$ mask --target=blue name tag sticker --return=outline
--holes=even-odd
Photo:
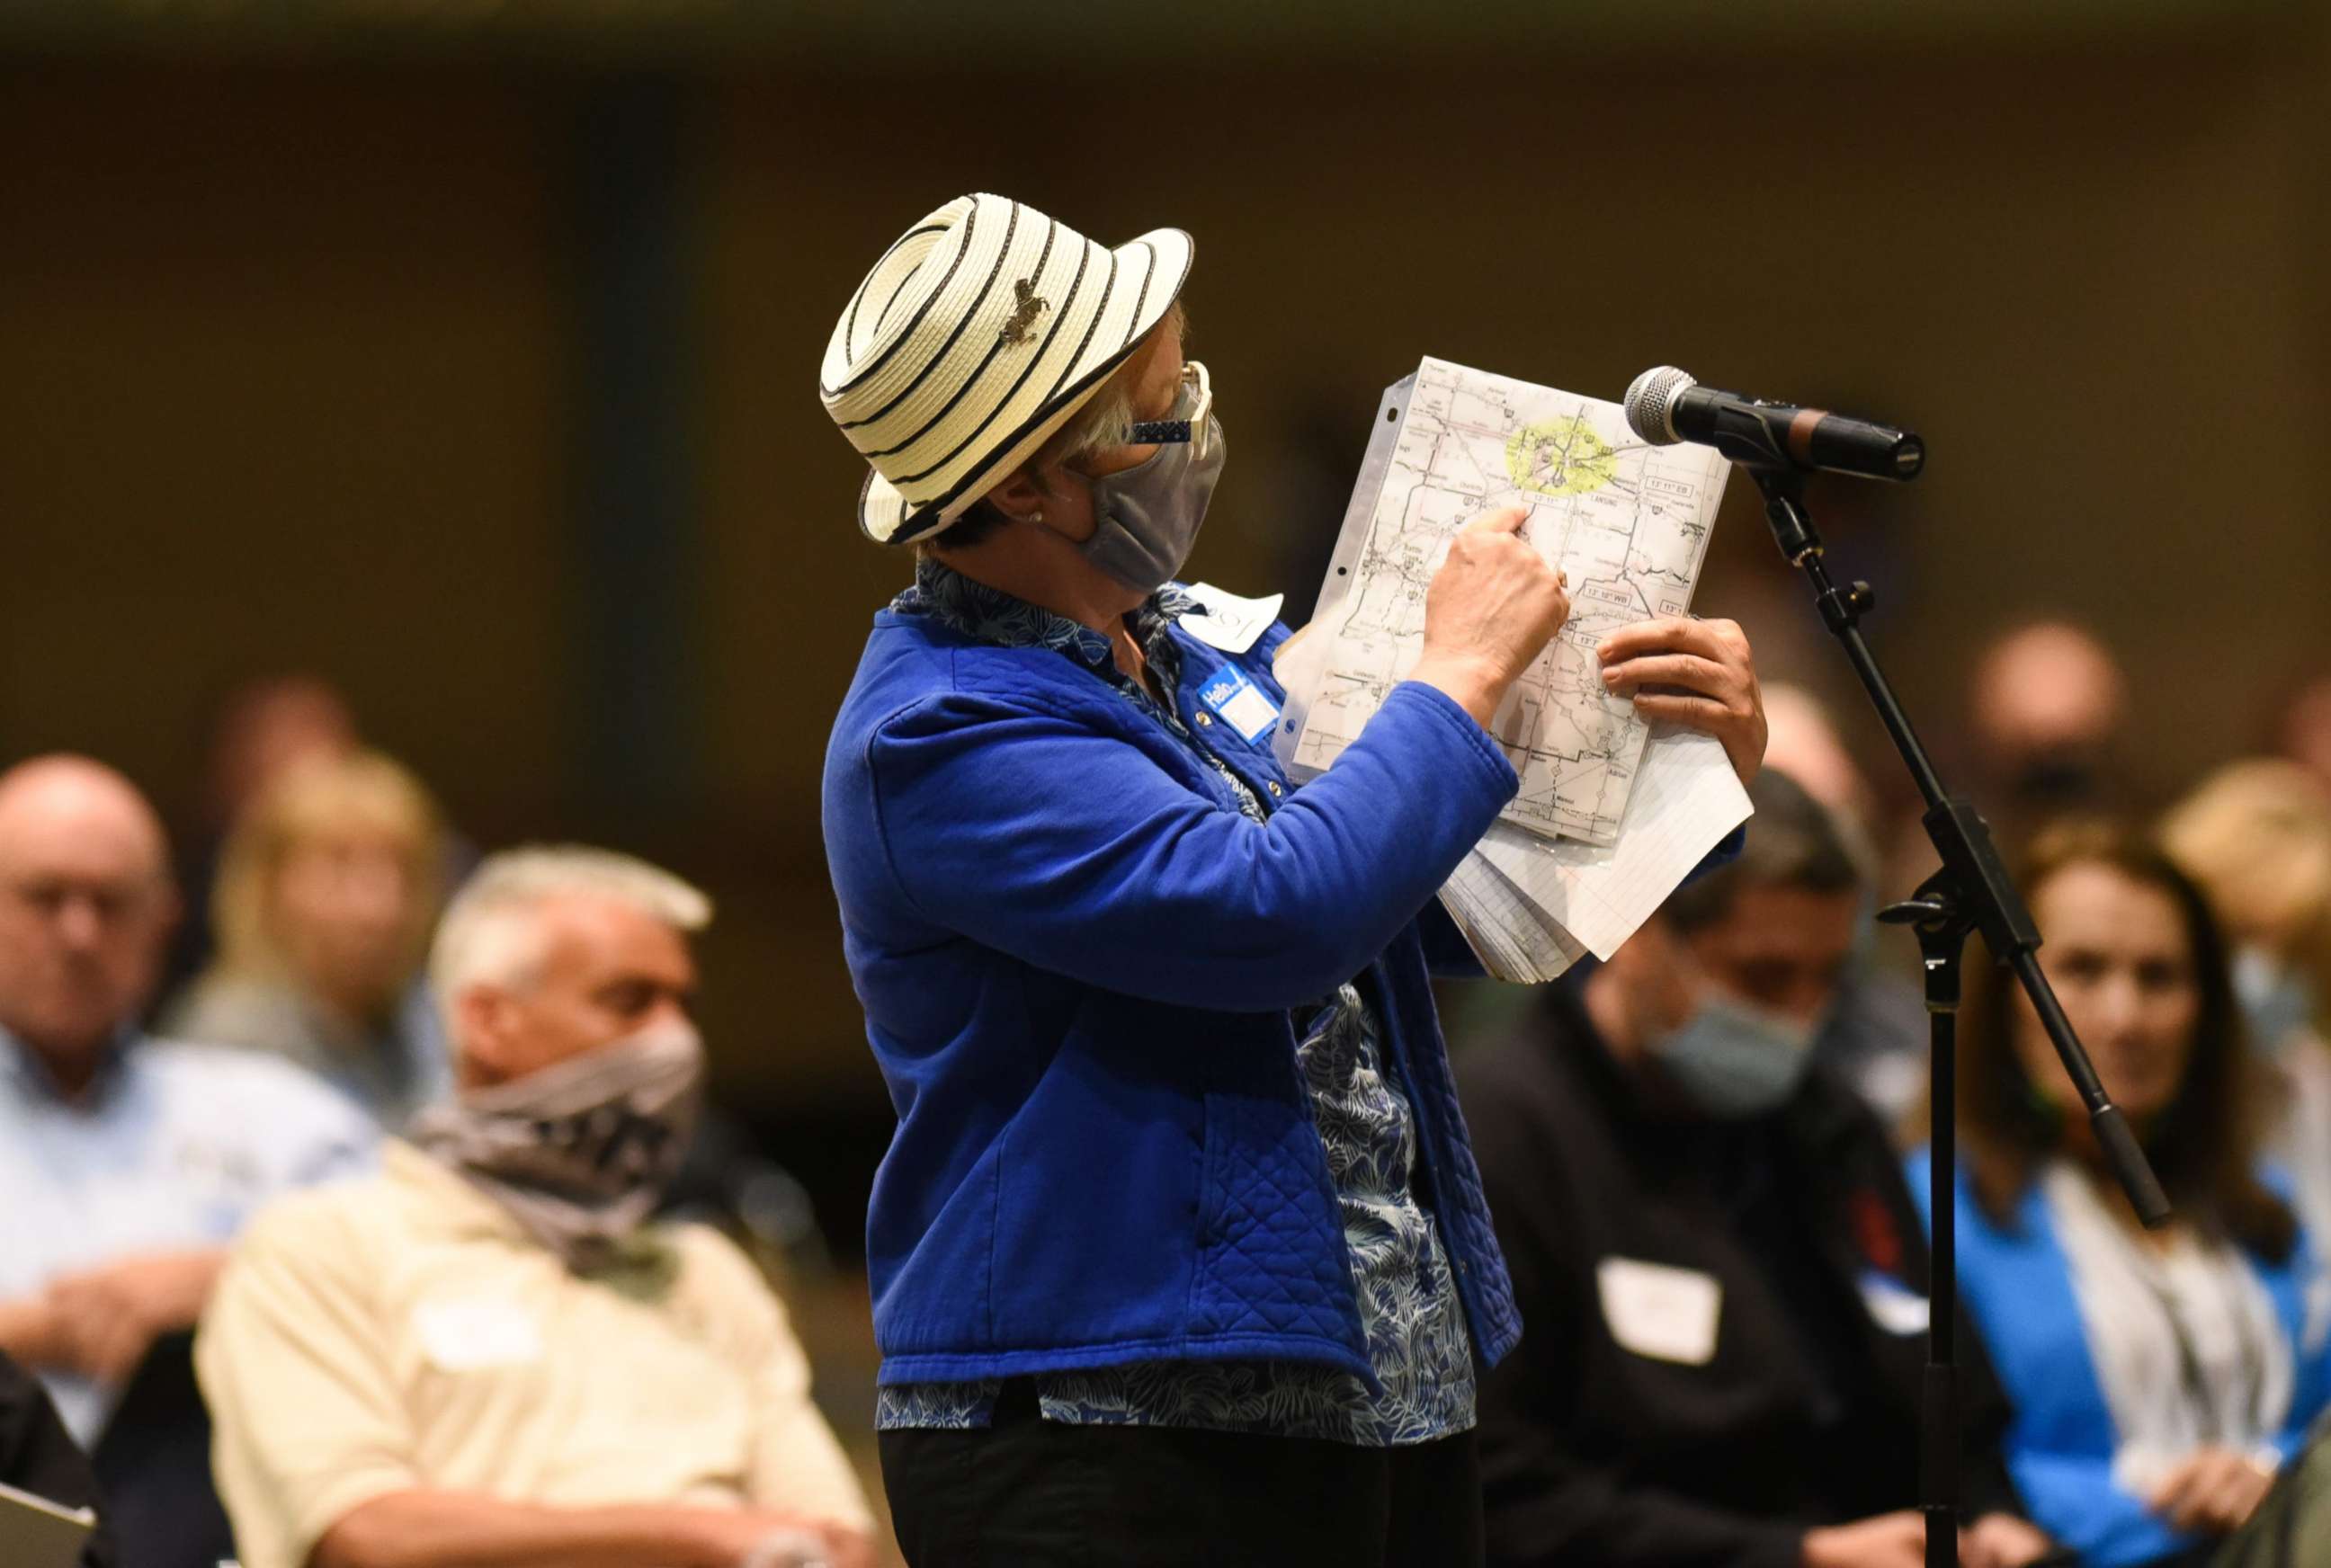
[[[1280,715],[1278,706],[1240,670],[1228,666],[1208,679],[1199,691],[1200,699],[1247,742],[1253,745],[1270,731]]]

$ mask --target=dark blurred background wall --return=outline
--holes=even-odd
[[[1647,364],[1679,362],[1715,385],[1867,410],[1923,430],[1935,455],[1913,490],[1822,489],[1836,558],[1879,586],[1876,634],[1915,707],[1946,742],[1971,645],[2016,614],[2060,609],[2093,622],[2126,659],[2136,693],[2139,791],[2159,794],[2251,742],[2286,684],[2331,664],[2318,432],[2331,414],[2326,27],[2319,9],[2198,4],[1630,8],[1492,4],[1434,20],[1388,5],[1185,13],[1003,3],[956,11],[684,4],[147,4],[0,5],[0,755],[71,746],[117,762],[190,820],[205,717],[232,681],[260,671],[313,669],[347,689],[371,738],[415,765],[475,840],[591,836],[664,859],[720,898],[706,1003],[724,1092],[811,1183],[843,1246],[889,1123],[843,970],[816,819],[822,741],[871,614],[909,575],[851,525],[859,464],[816,405],[813,376],[835,313],[880,247],[919,214],[962,189],[1003,189],[1112,242],[1166,223],[1198,237],[1190,304],[1235,452],[1193,573],[1308,604],[1341,514],[1376,391],[1427,353],[1611,397]],[[1766,667],[1849,698],[1743,484],[1729,503],[1699,609],[1748,621]]]

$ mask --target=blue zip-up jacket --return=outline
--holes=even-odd
[[[2147,1563],[2197,1545],[2203,1537],[2177,1531],[2113,1478],[2119,1435],[2099,1382],[2066,1258],[2039,1183],[2026,1190],[2010,1225],[1993,1223],[1978,1202],[1963,1165],[1955,1183],[1959,1288],[2015,1411],[2004,1443],[2010,1471],[2034,1522],[2093,1568]],[[2303,1444],[2307,1429],[2331,1392],[2331,1352],[2307,1335],[2307,1288],[2316,1269],[2312,1239],[2303,1235],[2289,1259],[2278,1265],[2250,1255],[2293,1347],[2293,1389],[2286,1429],[2274,1440],[2286,1462]],[[1921,1148],[1905,1163],[1913,1197],[1931,1231],[1933,1197],[1927,1152]]]
[[[899,1122],[869,1202],[868,1259],[884,1383],[966,1380],[1154,1360],[1285,1359],[1337,1365],[1373,1384],[1334,1190],[1297,1065],[1290,1012],[1357,975],[1379,1009],[1385,1055],[1416,1113],[1419,1197],[1437,1219],[1479,1355],[1493,1364],[1513,1345],[1519,1326],[1453,1091],[1428,984],[1430,965],[1478,974],[1433,895],[1518,788],[1515,772],[1476,722],[1441,691],[1403,683],[1329,773],[1296,792],[1261,734],[1247,742],[1200,695],[1239,673],[1281,704],[1270,657],[1289,633],[1277,626],[1246,654],[1230,656],[1174,629],[1184,663],[1175,704],[1190,731],[1273,810],[1266,823],[1243,816],[1223,778],[1096,673],[1048,648],[1003,648],[963,637],[932,616],[880,613],[830,739],[823,785],[823,827],[852,974]]]

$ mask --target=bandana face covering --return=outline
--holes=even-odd
[[[1089,562],[1123,585],[1146,595],[1175,577],[1189,556],[1226,458],[1226,445],[1219,421],[1205,412],[1204,441],[1163,443],[1147,460],[1129,470],[1089,480],[1097,530],[1079,548]],[[1186,392],[1175,417],[1189,417],[1196,413]]]
[[[419,1112],[407,1130],[409,1140],[487,1192],[578,1275],[601,1271],[622,1258],[624,1244],[648,1219],[680,1164],[693,1127],[703,1069],[702,1042],[693,1025],[679,1021],[659,1024],[504,1084],[469,1092]]]

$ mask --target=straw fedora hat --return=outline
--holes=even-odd
[[[828,413],[871,466],[858,507],[861,529],[879,543],[903,543],[932,537],[1033,452],[1126,361],[1177,297],[1192,262],[1193,241],[1180,229],[1158,229],[1112,251],[1022,203],[979,193],[951,200],[908,229],[876,262],[837,321],[823,358],[819,392]]]

